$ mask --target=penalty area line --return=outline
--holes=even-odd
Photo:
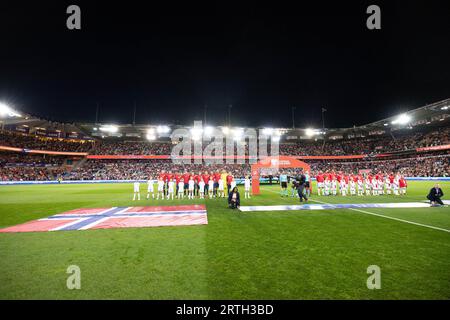
[[[442,228],[424,224],[402,219],[388,216],[371,212],[363,210],[352,208],[348,208],[348,210],[351,210],[370,215],[379,217],[393,220],[405,223],[414,225],[428,228],[445,232],[450,233],[450,230]],[[311,199],[308,200],[322,204],[333,205],[332,203],[329,203],[317,200]],[[271,190],[260,188],[263,190],[278,194],[280,193],[272,190]]]

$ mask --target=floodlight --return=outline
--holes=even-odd
[[[395,120],[390,123],[394,124],[398,124],[403,125],[409,123],[411,120],[411,116],[410,116],[406,114],[400,114]]]
[[[441,107],[441,110],[448,110],[450,107],[450,106],[446,105],[448,106],[445,106]]]
[[[311,137],[316,134],[315,130],[310,128],[308,128],[305,130],[305,134],[309,137]]]
[[[228,127],[224,127],[223,126],[222,131],[224,134],[228,134],[230,130],[229,129]]]
[[[191,135],[192,140],[196,141],[200,140],[203,130],[201,127],[194,127],[190,129]]]
[[[264,128],[262,131],[264,135],[268,136],[272,135],[273,131],[274,131],[273,128]]]
[[[272,136],[271,140],[275,142],[279,142],[280,140],[280,136],[278,135],[274,135],[276,136]]]
[[[234,130],[233,128],[233,136],[235,140],[239,140],[243,135],[243,129],[239,128],[235,128]]]
[[[0,102],[0,116],[5,117],[18,117],[22,116],[20,114],[16,112],[11,108],[7,105],[3,103]]]
[[[214,132],[214,128],[210,126],[206,126],[208,127],[205,127],[204,131],[205,135],[210,135]]]
[[[148,132],[146,136],[146,139],[149,140],[154,140],[156,139],[156,135],[155,137],[154,133]]]
[[[101,127],[100,126],[100,131],[114,133],[118,132],[118,126],[112,125],[106,125]]]
[[[170,127],[166,125],[161,125],[157,127],[157,132],[160,133],[169,133],[170,131]]]

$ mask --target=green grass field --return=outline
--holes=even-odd
[[[6,234],[0,232],[0,299],[450,299],[450,233],[351,210],[288,211],[244,213],[228,209],[224,199],[194,200],[198,203],[206,202],[209,224],[197,226],[94,230]],[[104,207],[166,204],[170,201],[131,201],[132,184],[0,186],[0,227],[10,226],[80,207]],[[363,209],[365,211],[450,230],[450,208],[397,209]],[[410,182],[407,197],[380,196],[376,197],[313,197],[312,199],[328,203],[422,201],[433,182]],[[279,197],[277,186],[262,186],[262,194],[249,200],[242,200],[242,205],[295,204],[297,199]],[[78,265],[81,269],[81,290],[69,290],[66,286],[67,275],[66,270],[69,265]],[[381,269],[381,290],[369,290],[366,285],[368,265],[378,265]],[[450,183],[441,183],[444,192],[450,193]],[[194,203],[188,200],[178,201],[174,203]]]

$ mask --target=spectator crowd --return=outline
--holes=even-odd
[[[313,176],[320,172],[331,171],[347,173],[357,173],[361,170],[370,170],[374,172],[398,172],[405,176],[450,176],[449,162],[450,152],[444,151],[429,153],[417,153],[413,151],[417,148],[450,144],[450,128],[442,128],[426,133],[416,133],[395,138],[389,137],[347,139],[334,141],[330,140],[324,143],[319,141],[307,142],[300,144],[292,144],[284,143],[280,144],[280,154],[297,156],[306,155],[339,155],[370,154],[413,150],[402,156],[392,157],[388,160],[370,157],[356,161],[336,160],[332,161],[322,160],[307,161],[311,166]],[[170,160],[85,160],[72,168],[63,165],[67,157],[30,154],[0,151],[0,180],[53,180],[59,177],[72,180],[105,180],[128,179],[145,179],[156,175],[163,170],[175,172],[191,172],[218,171],[225,170],[238,178],[242,178],[246,175],[250,175],[250,164],[201,165],[195,164],[175,164]],[[36,137],[4,131],[0,131],[0,146],[5,146],[56,151],[75,151],[103,155],[170,155],[172,148],[172,143],[132,141],[112,141],[80,142],[73,140],[67,140]]]

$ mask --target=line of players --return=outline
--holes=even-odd
[[[320,172],[316,177],[318,191],[317,189],[318,195],[325,195],[323,196],[335,195],[339,192],[340,195],[345,196],[349,195],[354,196],[356,195],[361,196],[365,195],[367,196],[371,195],[375,196],[382,195],[406,195],[407,183],[405,178],[399,174],[384,174],[380,173],[372,175],[370,174],[364,176],[359,174],[357,175],[347,175],[340,173],[324,173]]]
[[[183,174],[162,171],[158,176],[156,183],[157,185],[157,191],[155,194],[154,185],[155,181],[151,177],[147,182],[147,199],[155,199],[156,194],[156,200],[162,199],[172,200],[175,198],[183,200],[185,196],[189,199],[193,199],[197,197],[204,200],[205,196],[211,198],[225,198],[225,185],[227,189],[227,196],[236,186],[236,182],[233,176],[225,171],[213,173],[206,172],[197,174],[186,172]],[[244,181],[245,193],[245,198],[250,198],[250,188],[251,184],[250,179],[247,175]],[[134,189],[133,202],[136,198],[140,201],[140,184],[137,180],[134,184]]]

